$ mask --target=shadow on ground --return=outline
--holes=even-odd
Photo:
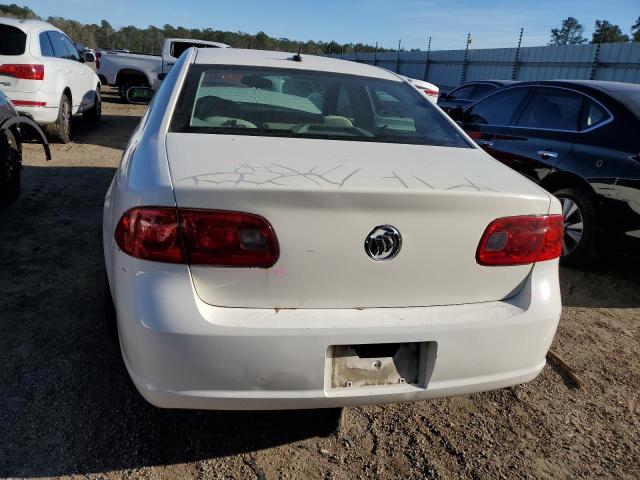
[[[103,114],[100,124],[93,124],[85,121],[80,117],[74,117],[72,129],[72,142],[78,144],[86,144],[97,145],[120,150],[124,149],[130,137],[132,132],[140,121],[140,116],[135,116]],[[54,159],[57,154],[53,151]]]
[[[24,190],[17,204],[0,210],[0,317],[1,360],[0,385],[0,422],[2,433],[0,456],[0,477],[41,477],[102,472],[146,466],[178,463],[248,452],[308,438],[331,434],[337,426],[337,411],[298,412],[217,412],[160,410],[146,403],[129,383],[118,349],[110,342],[103,324],[103,261],[101,247],[101,221],[103,197],[114,172],[112,168],[28,167],[24,168]]]
[[[635,308],[640,307],[640,257],[620,254],[606,254],[595,265],[584,269],[561,268],[560,274],[563,305],[567,307],[616,308]]]

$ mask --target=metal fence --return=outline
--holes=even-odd
[[[640,42],[627,43],[572,45],[512,48],[428,51],[408,52],[355,53],[331,56],[379,66],[412,78],[423,79],[439,86],[441,90],[447,91],[467,81],[489,79],[539,80],[552,79],[589,79],[627,82],[640,84]]]

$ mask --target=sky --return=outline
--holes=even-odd
[[[222,30],[241,31],[254,34],[261,30],[273,37],[286,37],[300,41],[311,40],[336,41],[340,43],[378,43],[388,48],[396,47],[400,38],[404,47],[426,49],[427,37],[432,36],[432,50],[464,48],[467,33],[471,33],[472,41],[471,48],[487,48],[510,47],[516,44],[520,28],[524,28],[523,46],[535,46],[548,44],[551,28],[559,26],[564,18],[574,15],[585,27],[585,37],[590,39],[595,19],[605,19],[620,26],[625,33],[629,33],[630,27],[640,15],[640,0],[532,0],[329,0],[309,2],[304,0],[208,0],[34,0],[30,1],[10,0],[29,7],[42,17],[59,16],[87,23],[99,23],[104,18],[115,28],[131,25],[141,27],[171,25],[192,28],[210,28]]]

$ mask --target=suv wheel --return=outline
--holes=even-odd
[[[101,119],[101,96],[99,88],[96,88],[95,94],[96,96],[94,104],[91,108],[83,112],[83,119],[90,122],[94,123],[98,123]]]
[[[15,202],[19,196],[21,181],[21,153],[20,146],[12,132],[7,130],[2,134],[0,132],[0,205],[7,205]]]
[[[580,190],[574,189],[562,189],[553,193],[560,201],[562,205],[562,214],[564,218],[564,228],[563,247],[561,259],[561,263],[568,266],[581,267],[591,264],[597,256],[596,245],[596,215],[593,203],[587,194]]]
[[[50,137],[54,140],[65,144],[70,142],[71,126],[71,116],[72,118],[71,104],[67,96],[63,95],[61,98],[59,108],[57,121],[47,126],[47,131]]]

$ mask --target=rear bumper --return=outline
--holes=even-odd
[[[7,96],[12,102],[19,113],[25,114],[32,118],[37,124],[46,124],[55,122],[57,120],[60,101],[60,95],[39,91],[34,92],[6,92]],[[20,104],[23,102],[36,102],[45,105],[33,106]]]
[[[129,374],[140,393],[153,405],[168,408],[230,409],[282,409],[331,407],[416,400],[471,393],[514,385],[533,379],[544,366],[545,356],[556,330],[561,310],[557,261],[538,263],[519,293],[508,301],[440,307],[406,308],[283,310],[215,307],[202,302],[194,292],[187,266],[150,264],[116,251],[110,281],[116,306],[122,351]],[[419,387],[410,385],[331,389],[327,374],[327,352],[329,345],[428,342],[435,347],[428,361],[428,375]]]

